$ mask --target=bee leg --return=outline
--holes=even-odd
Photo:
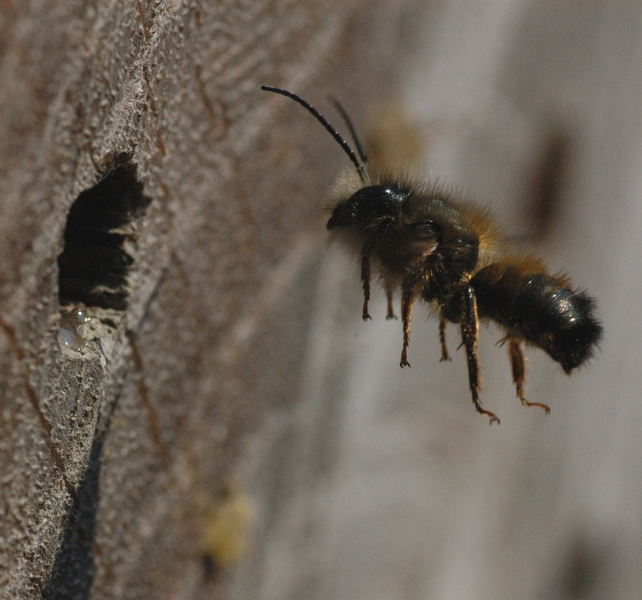
[[[544,410],[547,414],[550,413],[550,409],[546,404],[530,402],[524,397],[524,390],[523,386],[525,375],[525,362],[520,342],[513,338],[509,338],[509,354],[511,365],[513,380],[516,387],[516,393],[524,406],[538,406]]]
[[[387,313],[386,320],[394,319],[398,319],[394,313],[393,304],[393,295],[392,290],[389,285],[386,285],[387,309]]]
[[[407,351],[409,344],[411,320],[411,313],[414,301],[414,289],[405,283],[402,287],[402,303],[401,307],[403,328],[403,345],[400,364],[401,367],[407,366],[411,366],[407,360]]]
[[[481,404],[479,396],[479,391],[481,387],[479,359],[477,350],[479,323],[476,298],[472,286],[467,286],[464,291],[464,314],[461,322],[462,340],[466,350],[470,388],[474,405],[477,411],[481,414],[488,416],[491,424],[494,422],[500,423],[499,418],[493,413],[484,409]]]
[[[446,361],[451,361],[447,348],[446,341],[446,331],[447,323],[443,315],[440,315],[439,330],[439,335],[441,346],[442,356],[439,362]]]
[[[370,285],[371,271],[369,257],[363,253],[361,261],[361,277],[363,286],[364,298],[362,313],[362,317],[364,321],[372,318],[370,317],[368,310],[368,304],[370,297]]]

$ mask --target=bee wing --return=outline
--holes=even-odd
[[[440,242],[440,237],[438,229],[433,221],[414,222],[405,227],[410,253],[421,257],[425,257],[435,252]]]

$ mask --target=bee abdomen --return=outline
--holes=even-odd
[[[510,335],[524,339],[546,351],[568,373],[591,357],[602,333],[602,328],[593,313],[596,302],[584,292],[571,289],[565,279],[552,276],[545,272],[534,272],[508,262],[492,264],[476,273],[470,282],[476,294],[480,317],[493,319],[508,329]]]

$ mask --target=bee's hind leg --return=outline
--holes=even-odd
[[[511,364],[512,375],[516,388],[516,393],[524,406],[537,406],[543,409],[546,413],[550,413],[550,408],[545,404],[541,403],[529,402],[524,395],[525,362],[522,350],[521,343],[516,338],[509,338],[509,356]]]
[[[488,416],[491,424],[494,422],[500,423],[499,418],[493,413],[483,408],[479,396],[481,385],[480,369],[478,353],[478,340],[479,322],[476,297],[473,288],[467,285],[464,291],[464,314],[461,322],[462,340],[466,351],[469,379],[469,384],[474,405],[477,411],[481,414]]]

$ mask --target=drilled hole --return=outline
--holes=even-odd
[[[583,599],[601,596],[595,592],[602,587],[605,573],[608,572],[607,564],[608,554],[605,549],[589,539],[578,536],[570,543],[560,580],[561,597],[569,599]]]
[[[568,180],[574,147],[571,129],[560,122],[552,122],[547,125],[546,135],[541,154],[533,167],[531,179],[531,188],[527,200],[529,222],[532,235],[535,239],[545,239],[558,226],[563,207],[566,200],[569,184]]]
[[[115,156],[112,171],[95,186],[81,193],[70,209],[64,236],[64,250],[58,259],[59,271],[59,293],[61,305],[81,303],[85,305],[122,310],[126,309],[128,293],[127,274],[135,262],[130,250],[135,246],[138,221],[144,214],[152,199],[143,195],[143,184],[137,180],[137,169],[127,154]]]

